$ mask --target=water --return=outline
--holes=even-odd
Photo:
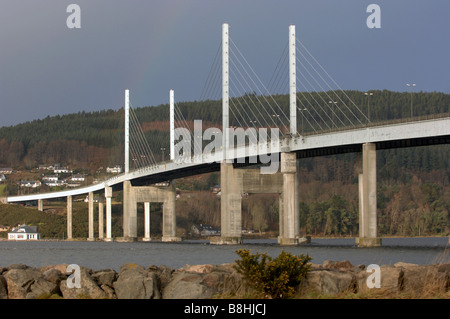
[[[282,247],[278,245],[276,240],[263,239],[245,240],[242,245],[221,246],[217,245],[209,245],[209,241],[184,241],[180,243],[144,242],[125,243],[111,242],[92,242],[82,241],[78,242],[54,241],[18,242],[0,241],[0,267],[4,267],[14,264],[20,263],[36,267],[59,264],[76,264],[96,270],[111,268],[118,271],[121,265],[128,263],[135,263],[146,267],[150,265],[164,265],[177,269],[185,265],[230,263],[238,259],[236,249],[246,248],[254,252],[264,252],[276,258],[283,249],[296,255],[307,254],[313,258],[312,262],[318,264],[326,260],[348,260],[354,265],[363,264],[367,265],[371,264],[386,265],[398,262],[405,262],[423,265],[445,262],[450,262],[450,250],[447,245],[448,237],[434,237],[432,238],[382,238],[382,247],[368,248],[358,248],[354,246],[355,240],[351,238],[341,239],[313,239],[310,244],[292,247]]]

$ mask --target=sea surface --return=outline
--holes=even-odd
[[[448,237],[432,237],[430,238],[382,238],[382,247],[366,248],[355,247],[355,238],[335,239],[312,239],[311,243],[299,246],[279,246],[276,239],[250,239],[244,240],[242,245],[211,245],[205,240],[188,240],[178,243],[164,243],[159,241],[124,243],[119,242],[59,241],[29,241],[25,242],[9,241],[0,241],[0,267],[6,267],[12,264],[24,264],[37,267],[60,264],[76,264],[96,270],[105,269],[114,269],[118,272],[122,264],[129,263],[135,263],[146,267],[150,265],[164,265],[177,269],[186,265],[231,263],[239,258],[235,250],[242,249],[249,249],[254,253],[267,253],[274,258],[283,250],[297,255],[307,254],[312,258],[312,262],[318,264],[326,260],[349,261],[354,265],[365,264],[392,265],[398,262],[404,262],[422,265],[443,263],[450,262],[450,247],[448,243]]]

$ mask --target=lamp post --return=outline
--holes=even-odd
[[[162,162],[164,162],[164,152],[166,149],[165,148],[161,148],[162,154]]]
[[[368,92],[363,93],[368,97],[367,100],[368,100],[367,104],[368,102],[367,106],[368,104],[368,122],[370,122],[370,108],[369,101],[369,96],[372,96],[373,94],[371,91],[370,93]]]
[[[415,83],[411,84],[407,83],[406,85],[409,87],[411,87],[411,94],[410,92],[411,100],[411,119],[413,116],[413,93],[412,95],[413,91],[413,87],[417,86],[416,85]]]

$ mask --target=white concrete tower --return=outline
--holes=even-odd
[[[129,121],[129,110],[130,106],[129,101],[129,91],[127,88],[125,91],[125,148],[124,152],[125,156],[125,173],[129,172]]]
[[[227,152],[229,144],[229,26],[225,23],[222,28],[222,117],[223,115],[222,126],[223,138],[222,142],[223,160],[227,160]]]
[[[170,90],[170,98],[169,96],[170,102],[169,104],[170,108],[170,159],[173,161],[175,159],[174,140],[174,90]]]
[[[290,133],[294,136],[297,132],[297,112],[296,93],[297,89],[296,84],[296,44],[295,25],[290,25],[289,28],[289,78],[290,100]]]

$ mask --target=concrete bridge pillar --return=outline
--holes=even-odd
[[[298,181],[297,166],[296,153],[287,153],[283,152],[281,155],[281,171],[283,178],[282,191],[280,197],[280,232],[278,240],[280,245],[296,245],[300,243],[299,228],[299,209],[298,188],[299,184]]]
[[[98,210],[98,223],[99,231],[98,238],[101,240],[103,240],[104,236],[104,200],[101,196],[99,199]]]
[[[145,234],[143,240],[144,241],[151,241],[150,228],[150,202],[145,202],[144,205],[144,216],[145,230]]]
[[[222,162],[220,169],[221,197],[221,236],[216,238],[211,238],[211,244],[242,244],[242,239],[241,205],[242,197],[242,177],[238,175],[237,169],[234,168],[232,163]]]
[[[132,241],[137,239],[137,206],[136,195],[132,185],[130,181],[124,181],[123,184],[123,240]]]
[[[377,186],[376,177],[377,173],[376,168],[376,145],[372,143],[365,143],[362,147],[362,163],[360,172],[358,177],[359,185],[359,238],[356,239],[356,244],[362,247],[372,247],[381,245],[381,239],[377,237]]]
[[[105,241],[112,241],[111,228],[111,214],[112,208],[111,204],[112,194],[112,188],[110,187],[105,187],[106,208],[106,236]]]
[[[89,192],[88,197],[88,221],[89,227],[88,225],[89,230],[88,239],[89,241],[93,241],[95,240],[94,235],[94,196],[93,192]]]
[[[67,197],[67,240],[71,240],[72,238],[72,196],[70,195],[68,196]]]
[[[40,199],[38,201],[38,209],[39,211],[43,211],[43,201],[44,200]]]
[[[177,242],[182,240],[176,236],[176,190],[175,183],[176,182],[172,181],[169,186],[167,190],[167,195],[165,200],[163,203],[163,219],[162,240],[164,242]]]

